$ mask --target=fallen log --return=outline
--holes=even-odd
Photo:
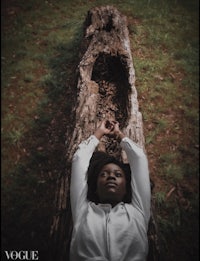
[[[125,134],[145,149],[145,144],[143,132],[143,125],[142,116],[138,106],[137,93],[135,86],[135,73],[131,51],[126,17],[120,13],[117,9],[112,6],[95,7],[88,12],[84,25],[84,39],[81,47],[82,57],[78,67],[77,97],[76,118],[75,128],[72,134],[68,136],[66,141],[67,151],[66,159],[68,168],[65,176],[59,178],[56,194],[56,207],[58,211],[54,217],[51,229],[52,249],[53,249],[52,260],[61,261],[68,260],[69,247],[72,228],[71,212],[70,208],[69,193],[71,159],[80,142],[90,136],[94,131],[101,120],[105,118],[115,118],[120,124],[121,128]],[[128,161],[125,154],[121,149],[117,141],[105,138],[100,143],[97,149],[105,151],[126,162]],[[149,233],[150,242],[152,247],[150,248],[152,260],[158,260],[158,245],[157,243],[155,221],[152,215]]]

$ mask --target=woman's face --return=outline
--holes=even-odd
[[[124,171],[117,165],[113,163],[110,163],[103,166],[98,176],[97,183],[97,192],[99,199],[101,203],[107,203],[112,204],[112,207],[122,201],[126,193],[126,179]]]

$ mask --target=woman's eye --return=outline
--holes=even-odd
[[[122,177],[122,173],[121,172],[117,172],[116,175],[118,177]]]
[[[101,171],[100,176],[104,177],[108,174],[106,172],[102,172]]]

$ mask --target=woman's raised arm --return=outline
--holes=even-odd
[[[130,164],[131,172],[131,178],[132,198],[132,202],[133,206],[137,208],[143,214],[146,221],[147,226],[149,221],[150,215],[150,200],[151,196],[150,183],[148,163],[147,157],[142,148],[141,148],[135,143],[130,139],[123,134],[119,127],[119,123],[115,121],[113,121],[114,126],[112,131],[112,135],[116,137],[120,142],[120,144],[122,148],[126,152],[129,164]]]
[[[95,149],[99,143],[99,140],[105,135],[109,134],[112,130],[112,126],[108,124],[108,121],[102,121],[101,123],[95,131],[93,136],[92,134],[88,139],[87,139],[80,143],[77,150],[74,155],[72,161],[71,181],[70,188],[70,195],[71,205],[73,220],[75,220],[79,212],[80,208],[84,207],[85,202],[86,204],[87,196],[87,178],[86,176],[89,165],[90,160]]]

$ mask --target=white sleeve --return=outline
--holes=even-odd
[[[71,179],[70,190],[70,197],[72,213],[73,220],[74,222],[80,210],[86,202],[87,198],[87,178],[86,176],[90,160],[95,149],[99,142],[99,140],[93,135],[92,135],[87,139],[80,143],[77,150],[73,156],[72,163]]]
[[[143,214],[145,219],[146,224],[147,226],[149,221],[150,215],[151,194],[150,185],[150,180],[149,176],[148,161],[146,156],[142,148],[141,148],[131,140],[126,137],[122,139],[121,143],[120,143],[122,148],[126,152],[130,166],[131,170],[131,176],[132,198],[132,202],[133,206],[137,208]]]

